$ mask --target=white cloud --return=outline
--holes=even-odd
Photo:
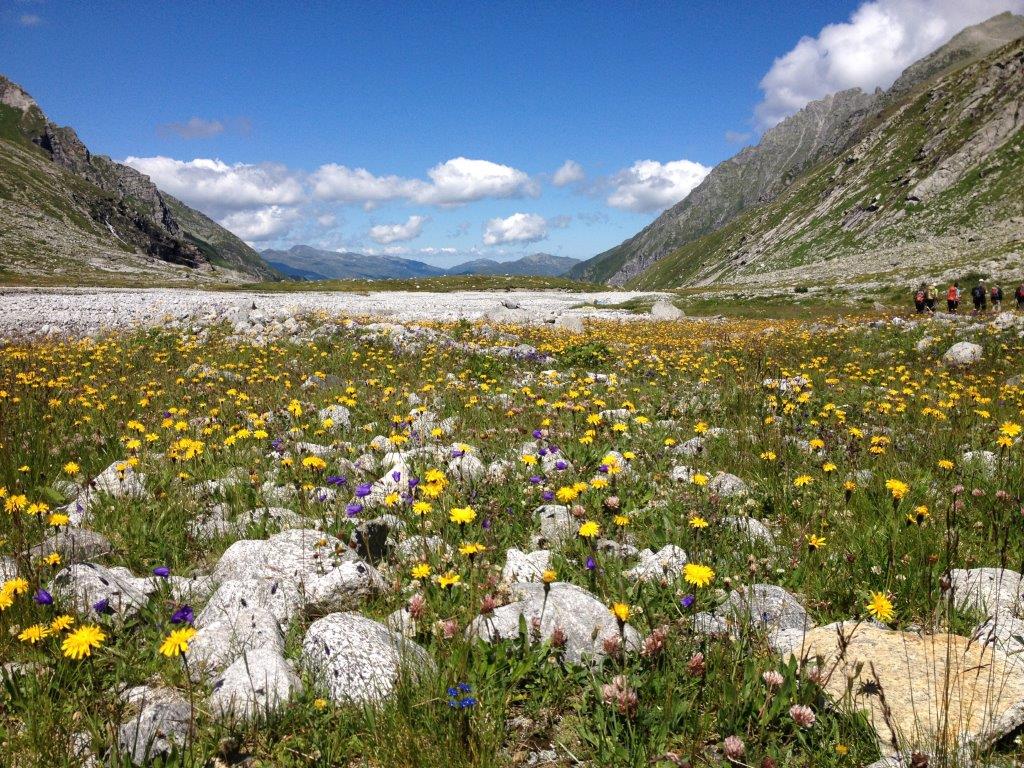
[[[38,14],[22,14],[19,19],[19,24],[24,27],[29,27],[29,28],[38,26],[42,24],[43,20]]]
[[[238,211],[230,214],[220,219],[219,223],[242,239],[251,242],[257,242],[275,239],[287,233],[291,227],[300,217],[299,211],[274,205],[251,211]]]
[[[517,212],[506,218],[495,218],[488,221],[486,225],[483,240],[484,244],[490,246],[511,242],[529,243],[545,239],[548,234],[548,223],[543,217],[537,214]]]
[[[827,25],[814,37],[804,36],[791,51],[776,59],[760,84],[765,99],[754,109],[757,121],[764,128],[770,127],[797,111],[811,101],[840,90],[856,87],[869,91],[877,87],[889,87],[907,66],[936,49],[964,27],[980,22],[1004,11],[1024,12],[1024,0],[871,0],[860,5],[846,22]]]
[[[421,234],[424,223],[429,220],[426,216],[413,215],[404,223],[376,225],[370,228],[369,235],[376,242],[384,245],[396,242],[405,242],[416,238]]]
[[[326,228],[332,227],[338,222],[335,214],[328,213],[318,216],[316,220],[319,226]]]
[[[225,124],[218,120],[209,120],[197,117],[193,117],[185,122],[175,122],[159,125],[157,131],[162,135],[174,134],[184,139],[207,138],[223,133],[225,129]]]
[[[578,163],[572,160],[566,160],[555,173],[552,179],[552,184],[557,187],[562,187],[585,180],[586,175],[582,166]]]
[[[198,158],[187,162],[161,156],[149,157],[128,157],[124,162],[150,177],[158,187],[183,201],[217,217],[233,212],[268,206],[294,205],[302,201],[305,195],[300,177],[283,166],[275,164],[227,164],[219,160]]]
[[[703,179],[710,172],[711,168],[689,160],[671,161],[663,164],[653,160],[642,160],[634,163],[631,167],[620,171],[611,177],[610,182],[613,189],[606,202],[612,207],[639,212],[659,211],[685,198]]]
[[[429,181],[392,175],[376,176],[366,169],[334,164],[323,165],[312,175],[313,191],[318,198],[346,203],[360,203],[371,206],[383,202],[402,199],[416,203],[443,206],[458,205],[486,198],[507,198],[538,195],[538,185],[523,171],[489,161],[457,157],[435,166],[428,171]]]

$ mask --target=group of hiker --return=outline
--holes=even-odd
[[[1002,304],[1004,296],[1002,287],[997,284],[986,286],[985,280],[979,280],[970,292],[975,314],[987,311],[990,304],[993,311],[998,312],[1002,310]],[[938,292],[935,285],[921,284],[915,292],[914,301],[917,313],[934,313],[938,297]],[[961,300],[961,290],[958,282],[953,282],[948,288],[946,294],[947,312],[954,314],[958,312]],[[1015,289],[1014,296],[1018,311],[1024,311],[1024,282]]]

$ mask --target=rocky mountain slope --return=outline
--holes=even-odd
[[[581,262],[576,259],[544,253],[535,253],[510,261],[500,262],[490,259],[478,259],[466,262],[447,269],[447,275],[499,275],[559,277]]]
[[[72,128],[54,125],[23,88],[0,75],[0,270],[9,274],[47,276],[70,279],[94,279],[103,272],[170,277],[202,276],[208,279],[270,279],[279,277],[249,246],[210,219],[158,190],[146,175],[89,151]]]
[[[1024,18],[1005,13],[960,32],[946,44],[908,68],[886,93],[866,94],[857,89],[837,93],[810,104],[763,135],[760,143],[717,165],[697,188],[634,237],[574,268],[572,276],[624,285],[670,253],[716,231],[746,210],[772,202],[793,185],[800,175],[817,164],[836,158],[889,110],[925,83],[965,65],[1024,35]]]
[[[716,231],[675,250],[628,284],[642,287],[719,284],[848,283],[876,279],[964,276],[969,272],[1010,275],[1024,263],[1024,37],[893,101],[863,126],[856,141],[837,158],[820,163],[789,186],[776,200],[750,209]]]

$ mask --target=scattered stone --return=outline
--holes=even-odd
[[[745,482],[738,477],[728,473],[721,472],[712,477],[707,486],[710,491],[724,498],[732,497],[748,493],[748,487]]]
[[[848,622],[810,630],[796,655],[807,660],[822,657],[824,670],[835,670],[826,677],[825,690],[839,707],[865,711],[877,734],[883,754],[890,756],[919,748],[930,754],[938,743],[955,753],[969,746],[983,750],[1024,723],[1024,666],[1010,662],[1001,651],[961,636],[942,634],[922,636]]]
[[[315,621],[308,629],[302,644],[302,661],[317,684],[325,688],[333,702],[378,703],[391,696],[403,675],[415,675],[417,670],[434,664],[426,652],[419,646],[377,622],[355,613],[335,613]]]
[[[665,300],[660,300],[653,303],[650,313],[653,320],[675,320],[684,317],[685,313],[673,304]]]
[[[732,528],[744,534],[752,542],[758,542],[770,545],[774,545],[774,536],[765,524],[755,518],[736,516],[724,516],[721,520],[722,526]]]
[[[31,548],[26,554],[31,561],[35,562],[53,553],[60,555],[62,563],[70,565],[103,557],[113,552],[113,547],[109,540],[101,534],[82,528],[64,527],[51,533],[39,544]]]
[[[121,723],[118,732],[118,742],[121,750],[130,756],[133,764],[141,766],[153,760],[168,755],[174,748],[183,749],[188,739],[192,716],[192,708],[186,699],[174,689],[141,687],[128,691],[127,697],[137,709],[137,714]]]
[[[947,365],[953,367],[967,366],[981,360],[983,353],[983,349],[980,345],[970,342],[963,341],[955,344],[949,348],[943,356],[943,362]]]
[[[506,553],[506,562],[502,572],[502,581],[508,583],[540,581],[544,571],[550,568],[551,560],[551,552],[547,550],[537,550],[527,553],[515,548],[509,548]]]
[[[236,720],[247,721],[261,715],[267,716],[302,690],[302,683],[290,665],[276,649],[266,646],[243,653],[214,683],[209,705],[215,715]]]
[[[672,580],[680,576],[688,559],[685,552],[673,544],[668,544],[656,553],[649,549],[639,551],[640,562],[634,567],[624,573],[625,577],[635,580],[644,581],[665,579]]]
[[[340,561],[348,558],[348,548],[337,539],[323,532],[311,529],[291,529],[276,534],[265,540],[241,540],[234,543],[225,551],[213,571],[213,577],[219,581],[256,579],[289,581],[298,586],[306,581],[321,577],[337,566]]]
[[[266,611],[273,615],[280,625],[284,626],[297,614],[302,603],[302,599],[298,588],[289,581],[278,581],[263,579],[246,579],[244,580],[228,580],[221,583],[201,612],[196,617],[195,626],[200,628],[218,621],[233,622],[236,616],[245,611],[258,609]]]
[[[490,615],[476,617],[467,629],[467,637],[477,636],[488,642],[512,639],[519,636],[521,618],[525,620],[528,632],[533,633],[532,626],[535,620],[539,623],[538,639],[549,641],[557,627],[564,635],[564,651],[566,660],[578,664],[586,659],[599,660],[606,655],[604,642],[617,640],[620,633],[617,621],[607,606],[586,590],[566,582],[555,582],[547,586],[535,583],[520,583],[512,585],[512,593],[517,601],[498,608]],[[628,623],[624,628],[625,642],[628,649],[639,648],[640,636]]]
[[[135,497],[142,496],[145,491],[144,485],[145,475],[136,472],[134,468],[126,461],[119,461],[111,464],[92,480],[91,486],[96,491],[116,498]]]
[[[766,584],[755,584],[731,592],[725,601],[715,611],[716,616],[732,623],[736,630],[736,634],[749,629],[766,631],[770,642],[782,644],[784,640],[788,642],[790,636],[776,637],[779,633],[793,631],[802,633],[815,625],[801,604],[786,590],[776,585]]]
[[[347,561],[341,563],[329,573],[306,584],[305,610],[312,615],[319,615],[353,609],[385,591],[386,587],[384,580],[372,565],[359,561]]]
[[[556,545],[572,538],[578,529],[578,525],[570,513],[568,507],[561,505],[548,504],[540,507],[534,513],[540,520],[540,542]]]
[[[950,576],[954,603],[959,610],[967,610],[977,612],[990,617],[1005,614],[1024,617],[1024,577],[1016,571],[998,568],[976,568],[974,569],[951,569]]]
[[[234,615],[202,624],[189,644],[188,656],[191,673],[197,678],[216,675],[226,668],[244,652],[267,646],[282,654],[285,643],[278,618],[267,610],[259,608],[241,608]]]
[[[68,601],[78,613],[91,614],[108,611],[124,616],[134,614],[147,603],[147,594],[136,585],[132,576],[127,578],[113,570],[94,563],[78,563],[63,569],[55,575],[48,589],[57,599]]]

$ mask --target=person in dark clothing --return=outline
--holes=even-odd
[[[1015,295],[1017,306],[1018,311],[1024,311],[1024,282],[1016,288]]]
[[[1001,286],[995,284],[990,290],[990,298],[993,311],[997,312],[1001,311],[1001,303],[1003,299],[1003,292]]]
[[[921,285],[915,293],[914,298],[915,307],[918,314],[920,314],[924,312],[926,304],[926,293],[924,285]]]
[[[979,282],[972,290],[972,297],[975,313],[983,312],[986,308],[987,293],[983,282]]]

